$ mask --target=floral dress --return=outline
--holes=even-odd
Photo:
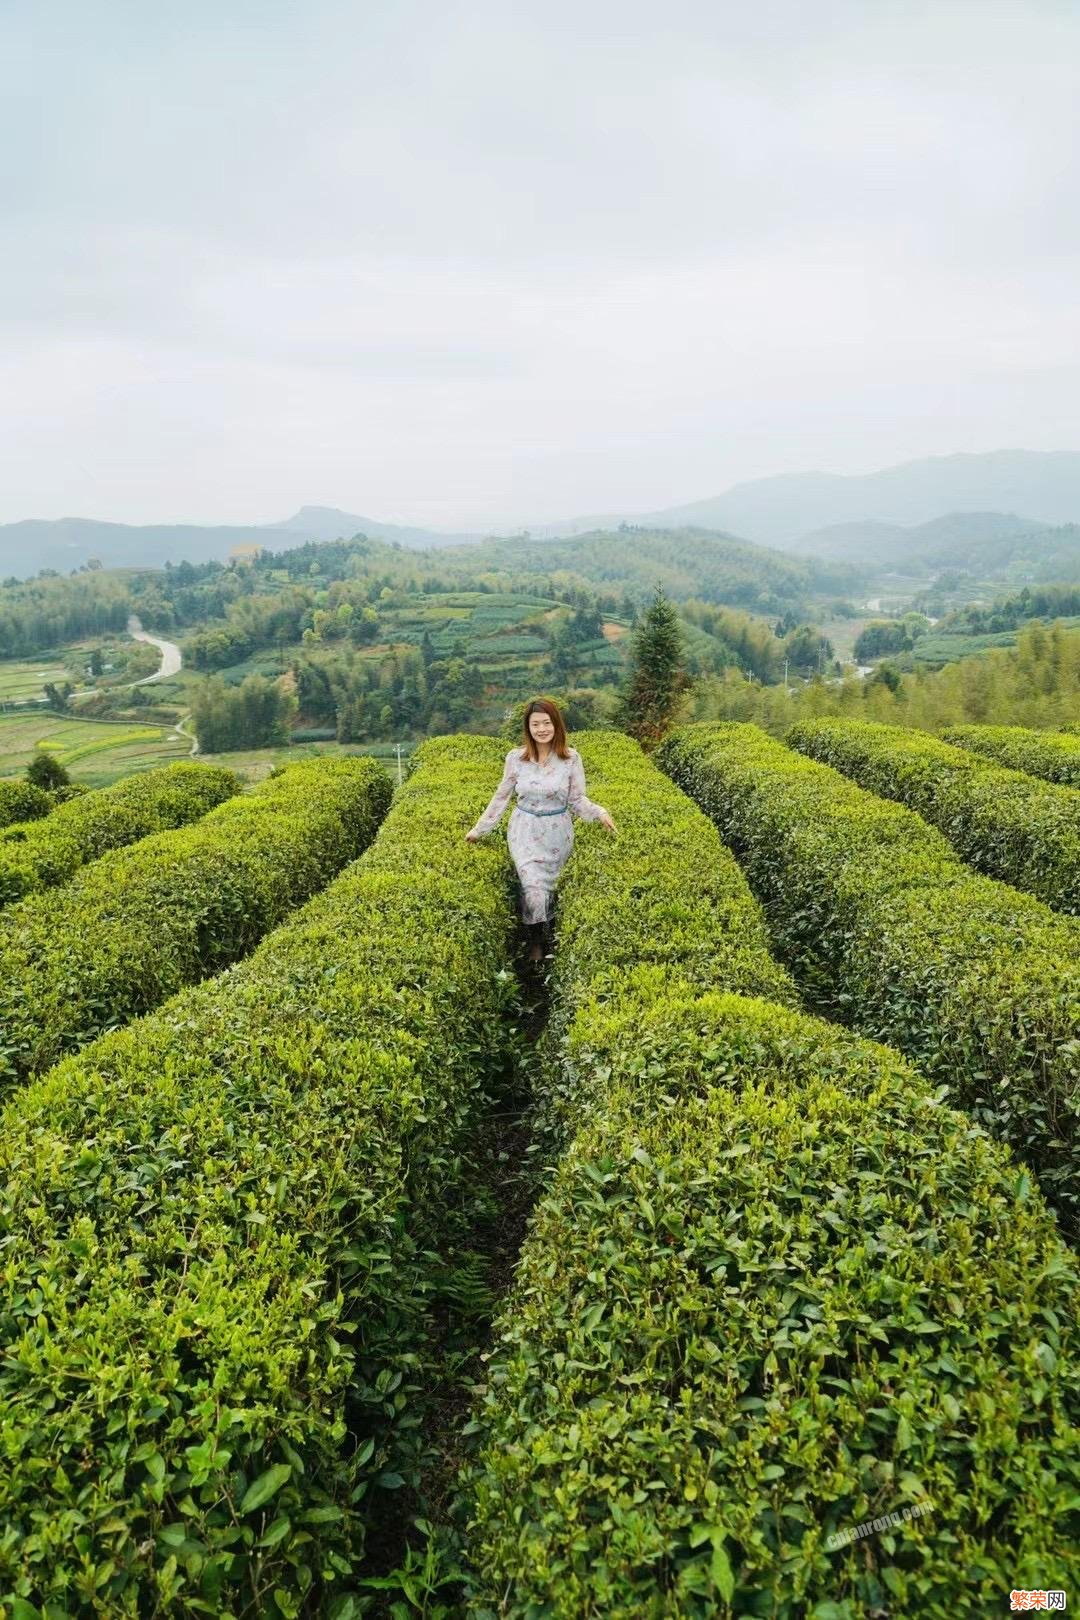
[[[524,758],[520,746],[506,754],[503,777],[492,799],[472,831],[482,836],[495,829],[514,790],[518,799],[509,821],[508,844],[521,884],[523,921],[527,924],[544,922],[551,915],[551,899],[558,876],[572,849],[574,838],[572,817],[597,821],[608,812],[586,797],[584,770],[577,750],[571,748],[565,761],[552,752],[544,765]]]

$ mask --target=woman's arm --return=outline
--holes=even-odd
[[[583,766],[580,757],[575,750],[571,757],[571,766],[569,788],[568,807],[575,817],[591,821],[603,821],[610,824],[611,819],[606,809],[590,800],[586,794],[586,785]]]
[[[474,826],[466,836],[470,838],[483,836],[492,831],[500,820],[516,784],[518,763],[520,758],[520,750],[514,749],[506,757],[503,776],[496,791],[485,810]]]

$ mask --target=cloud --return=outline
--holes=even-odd
[[[152,8],[130,0],[61,0],[9,16],[0,85],[0,435],[8,450],[0,519],[78,510],[108,517],[246,519],[312,501],[449,526],[546,520],[582,509],[651,507],[710,494],[739,477],[820,464],[850,472],[911,455],[1018,444],[1050,449],[1080,443],[1074,376],[1080,359],[1077,143],[1080,15],[1060,4],[869,7],[863,4],[620,4],[400,3],[382,9],[329,0]]]

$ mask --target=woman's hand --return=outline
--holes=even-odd
[[[614,821],[608,812],[605,810],[599,818],[601,824],[613,832],[617,831]]]
[[[471,830],[464,835],[467,842],[474,843],[478,841],[481,835],[474,830]]]

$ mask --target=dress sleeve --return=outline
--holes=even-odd
[[[576,750],[572,753],[569,787],[568,806],[572,814],[577,818],[592,821],[598,820],[607,813],[604,808],[590,800],[586,795],[586,786],[583,766],[579,755]]]
[[[482,815],[471,830],[481,836],[492,831],[501,818],[516,784],[518,764],[520,757],[519,750],[515,749],[508,753],[505,760],[503,776],[496,791]]]

